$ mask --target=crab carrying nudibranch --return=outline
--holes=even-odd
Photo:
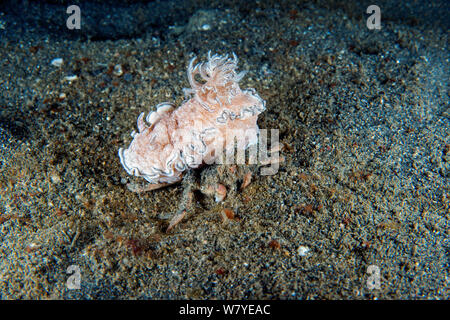
[[[220,154],[217,141],[222,140],[220,145],[225,151],[234,147],[235,139],[227,139],[227,131],[238,130],[258,132],[257,118],[260,113],[265,110],[265,101],[258,95],[254,89],[241,90],[238,84],[246,72],[236,72],[238,59],[234,53],[232,57],[208,54],[208,61],[194,65],[196,57],[190,61],[187,72],[191,88],[183,90],[187,99],[177,108],[172,104],[167,102],[157,105],[156,111],[151,112],[144,118],[144,112],[139,115],[137,122],[138,132],[132,132],[133,139],[128,149],[119,148],[120,162],[129,174],[144,178],[150,183],[144,190],[153,190],[180,181],[185,171],[191,168],[197,168],[203,163],[211,163]],[[257,143],[256,134],[248,136],[241,148],[246,148]]]

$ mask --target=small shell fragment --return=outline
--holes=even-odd
[[[203,24],[201,27],[201,30],[206,31],[210,30],[211,29],[211,25],[207,24]]]
[[[78,79],[77,75],[71,75],[67,76],[63,79],[66,81],[72,82],[73,81]]]
[[[308,247],[304,246],[300,246],[297,250],[298,254],[303,257],[304,256],[305,256],[309,253],[310,249]]]
[[[56,58],[51,61],[51,65],[55,66],[56,67],[61,67],[63,63],[63,59],[61,58]]]
[[[119,77],[123,75],[123,69],[121,64],[116,64],[114,68],[113,73],[115,76]]]

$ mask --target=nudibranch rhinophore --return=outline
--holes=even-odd
[[[190,61],[187,71],[188,78],[191,88],[183,90],[187,99],[177,108],[171,103],[165,102],[156,106],[156,110],[150,113],[144,118],[145,114],[141,113],[137,120],[138,132],[132,132],[133,139],[127,150],[120,147],[119,152],[120,162],[129,174],[145,178],[152,186],[146,190],[156,189],[181,180],[185,171],[190,169],[199,167],[202,163],[212,163],[220,155],[235,148],[235,136],[229,132],[245,132],[246,138],[237,146],[245,149],[252,145],[257,144],[257,134],[259,130],[257,123],[258,115],[265,110],[265,101],[252,89],[241,90],[238,84],[246,72],[236,72],[238,60],[234,52],[232,57],[208,54],[208,61],[194,65],[196,57]]]

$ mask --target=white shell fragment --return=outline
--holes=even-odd
[[[77,75],[71,75],[67,76],[63,79],[66,81],[72,82],[73,81],[78,79]]]
[[[203,31],[207,31],[211,29],[211,25],[209,24],[205,24],[201,26],[201,28]]]
[[[61,67],[63,63],[63,59],[61,58],[56,58],[51,61],[51,65],[55,66],[56,67]]]
[[[123,75],[123,69],[121,64],[116,64],[114,68],[113,73],[115,76],[119,77]]]
[[[310,249],[308,247],[304,246],[300,246],[297,250],[298,254],[303,257],[307,255],[310,251]]]

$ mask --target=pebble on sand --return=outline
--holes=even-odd
[[[63,59],[61,58],[56,58],[51,61],[51,65],[55,66],[56,67],[61,67],[63,63]]]

